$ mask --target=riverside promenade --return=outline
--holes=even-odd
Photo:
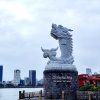
[[[44,92],[41,90],[37,92],[31,92],[19,91],[19,99],[17,100],[66,100],[65,97],[63,90],[61,96],[63,98],[59,99],[53,99],[51,95],[51,99],[44,99]],[[100,91],[77,91],[77,99],[75,100],[100,100]]]
[[[21,91],[19,91],[19,99],[17,100],[44,100],[44,93],[41,91],[43,90],[41,90],[37,92],[25,92],[25,90]]]
[[[44,92],[41,90],[37,92],[26,92],[23,90],[24,91],[19,91],[19,99],[17,100],[45,100],[44,97]],[[65,100],[64,97],[64,92],[62,90],[62,94],[60,95],[62,95],[62,99],[56,99],[59,100]],[[53,100],[53,98],[51,96],[52,99],[45,99],[48,100]],[[55,98],[54,100],[56,100]]]

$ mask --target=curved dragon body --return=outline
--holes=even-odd
[[[73,49],[72,42],[72,36],[69,32],[69,31],[73,31],[73,30],[66,28],[60,25],[57,26],[56,24],[52,24],[52,26],[51,33],[50,33],[53,38],[59,41],[59,45],[61,53],[61,57],[57,58],[56,55],[56,50],[58,49],[54,49],[48,50],[50,49],[45,49],[41,48],[44,53],[44,57],[46,58],[47,57],[51,60],[48,62],[52,61],[59,62],[57,63],[71,64],[74,62],[74,59],[72,55],[72,47]]]
[[[57,26],[56,24],[52,24],[51,35],[53,38],[58,40],[59,42],[59,44],[61,52],[61,57],[60,57],[63,63],[65,63],[72,64],[74,61],[72,54],[72,47],[73,49],[72,44],[72,36],[69,32],[69,31],[73,31],[73,30],[66,28],[60,25]]]

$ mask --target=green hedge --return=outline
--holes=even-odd
[[[100,87],[99,86],[95,87],[97,86],[88,85],[86,85],[79,88],[80,91],[100,91]]]

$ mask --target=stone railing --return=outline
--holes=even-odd
[[[41,100],[44,94],[43,95],[42,90],[35,92],[25,92],[25,90],[21,91],[19,91],[19,100],[28,100],[32,99],[33,100],[33,98],[38,98],[34,100]]]
[[[77,91],[77,100],[100,100],[100,91]]]
[[[100,91],[95,91],[97,92],[93,91],[77,91],[77,100],[100,100]],[[43,90],[36,92],[28,92],[22,91],[24,92],[19,91],[19,100],[27,100],[25,99],[30,100],[32,100],[30,99],[35,100],[44,100],[44,93],[41,91]],[[61,94],[62,99],[59,100],[65,100],[64,97],[65,99],[65,94],[63,90]],[[51,99],[54,100],[56,99]]]

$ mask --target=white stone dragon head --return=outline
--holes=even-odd
[[[74,31],[72,30],[67,28],[62,26],[63,25],[59,25],[57,26],[56,24],[52,24],[51,35],[52,37],[56,39],[61,38],[68,37],[66,38],[73,36],[68,32],[70,31]]]

